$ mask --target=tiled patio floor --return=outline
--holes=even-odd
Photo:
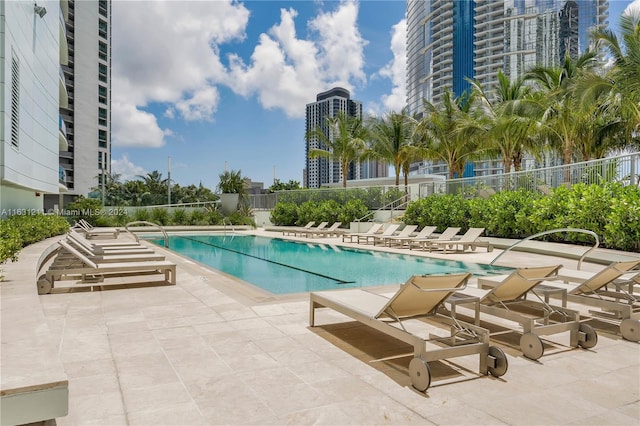
[[[48,331],[59,352],[40,356],[59,357],[69,380],[69,416],[56,419],[58,425],[90,425],[311,424],[346,425],[394,424],[545,425],[557,424],[640,425],[640,344],[622,340],[617,334],[600,331],[598,345],[591,350],[567,348],[567,335],[552,336],[545,355],[538,362],[524,358],[518,348],[507,341],[496,342],[508,354],[509,370],[502,378],[477,376],[477,356],[432,364],[433,383],[425,395],[410,387],[407,368],[412,348],[329,310],[317,311],[318,327],[308,327],[309,295],[271,296],[226,275],[168,253],[166,258],[179,262],[177,286],[56,294],[38,296]],[[36,293],[34,267],[23,268],[25,262],[34,262],[46,245],[45,241],[25,249],[18,264],[5,265],[5,275],[12,280],[1,284],[3,305],[7,294]],[[574,266],[575,262],[522,253],[511,253],[507,262],[523,266],[554,262]],[[480,249],[478,253],[446,256],[483,263],[497,255]],[[2,314],[2,333],[20,326]],[[602,266],[585,265],[596,270]]]

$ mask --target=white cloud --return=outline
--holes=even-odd
[[[165,136],[169,136],[173,133],[168,129],[163,130],[159,126],[156,118],[153,114],[141,110],[131,103],[121,103],[113,100],[112,105],[112,120],[113,124],[112,133],[112,143],[117,146],[148,147],[160,147],[165,145]]]
[[[630,3],[627,7],[624,12],[624,14],[630,15],[632,13],[640,13],[640,0],[634,0],[634,1]]]
[[[170,104],[166,114],[179,113],[185,120],[210,120],[215,112],[220,99],[215,84],[225,80],[226,71],[220,61],[217,46],[221,43],[244,39],[249,12],[243,5],[231,0],[206,2],[200,1],[123,1],[113,2],[113,35],[112,42],[113,56],[112,77],[114,110],[117,105],[129,114],[113,115],[114,144],[156,147],[164,144],[161,136],[167,130],[161,130],[154,116],[139,109],[155,102]],[[138,137],[146,132],[151,134],[146,139]],[[135,138],[127,134],[134,129]]]
[[[137,176],[146,174],[146,171],[140,166],[138,166],[131,162],[126,154],[123,154],[121,158],[116,160],[112,159],[111,164],[111,169],[112,175],[116,174],[120,175],[120,181],[122,182],[133,179]]]
[[[392,90],[391,94],[382,96],[381,101],[385,108],[389,111],[394,111],[399,112],[406,104],[406,19],[403,19],[396,24],[392,28],[391,46],[390,47],[393,54],[393,59],[378,72],[379,75],[388,78],[392,81]]]
[[[357,28],[358,5],[354,3],[341,2],[333,12],[321,13],[307,23],[317,40],[298,39],[294,22],[298,12],[292,9],[281,9],[281,21],[266,33],[260,35],[259,42],[252,54],[250,63],[246,64],[238,55],[229,55],[229,72],[228,85],[235,92],[244,96],[257,95],[260,102],[265,108],[281,108],[290,117],[304,117],[304,105],[314,99],[317,93],[337,85],[353,90],[352,83],[365,82],[365,76],[363,71],[364,59],[363,49],[366,44]]]

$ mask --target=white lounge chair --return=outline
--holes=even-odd
[[[488,330],[456,319],[441,309],[443,303],[451,294],[464,289],[471,273],[446,275],[413,276],[390,298],[360,289],[336,290],[310,293],[310,325],[315,327],[315,310],[324,307],[330,308],[373,328],[413,346],[414,356],[409,365],[409,373],[412,385],[420,391],[425,391],[431,384],[431,375],[428,362],[475,354],[479,355],[479,372],[485,375],[489,373],[497,377],[506,373],[508,366],[507,358],[501,349],[489,346]],[[410,319],[420,319],[412,323],[422,330],[426,324],[435,325],[439,328],[445,327],[451,334],[446,337],[433,337],[408,331]]]
[[[119,229],[115,228],[103,228],[95,227],[85,220],[81,219],[75,224],[78,229],[84,232],[87,238],[100,237],[104,237],[117,238],[119,234]]]
[[[349,238],[349,242],[353,242],[353,238],[355,237],[357,239],[361,236],[375,235],[376,234],[382,229],[383,225],[382,223],[373,223],[369,229],[365,232],[355,233],[346,233],[342,235],[342,242],[346,242],[345,241],[347,237]]]
[[[425,226],[419,231],[417,235],[413,236],[395,236],[389,237],[386,241],[388,246],[398,245],[402,248],[406,242],[408,244],[412,241],[420,240],[429,238],[433,234],[437,228],[436,226]]]
[[[292,235],[296,236],[298,232],[310,229],[315,223],[315,221],[310,221],[303,227],[292,227],[288,229],[283,230],[282,232],[283,236]]]
[[[137,276],[151,274],[164,274],[163,284],[176,285],[176,264],[169,261],[145,261],[110,263],[97,263],[88,258],[62,239],[58,243],[67,251],[77,257],[82,264],[76,267],[58,267],[51,265],[44,274],[40,275],[40,270],[45,264],[40,263],[36,274],[38,278],[37,284],[38,294],[49,294],[55,286],[56,281],[65,280],[77,280],[71,287],[92,287],[98,285],[103,286],[112,284],[103,282],[105,277]],[[113,285],[122,285],[122,282],[118,282]]]
[[[488,241],[480,241],[479,238],[484,232],[486,228],[469,228],[466,233],[462,235],[459,239],[444,240],[440,239],[427,242],[423,245],[423,249],[426,248],[431,252],[433,250],[442,250],[445,254],[449,251],[454,252],[461,251],[465,251],[470,248],[473,252],[478,247],[485,247],[489,253],[493,250],[493,246]]]
[[[86,239],[83,235],[70,229],[66,237],[73,240],[79,244],[81,244],[97,255],[103,253],[105,254],[109,252],[120,251],[127,251],[129,252],[137,250],[141,250],[152,251],[149,248],[135,241],[130,241],[104,242]]]
[[[315,227],[311,227],[307,229],[301,229],[289,235],[299,236],[303,236],[312,231],[319,231],[323,229],[325,229],[328,224],[328,222],[324,221],[326,222],[322,222],[317,226],[314,228]]]
[[[457,227],[449,227],[438,236],[439,237],[433,238],[428,237],[419,239],[417,238],[412,239],[409,243],[409,249],[418,248],[424,249],[426,245],[427,245],[434,241],[445,241],[450,240],[459,232],[461,228]]]
[[[358,236],[357,243],[360,244],[363,240],[365,245],[370,243],[368,242],[373,242],[375,238],[378,238],[384,236],[390,236],[394,234],[400,226],[400,224],[389,224],[387,228],[380,234],[366,234]]]
[[[564,303],[568,301],[601,309],[602,319],[618,324],[622,337],[628,340],[636,342],[640,341],[640,299],[634,294],[624,290],[624,286],[618,284],[615,290],[610,290],[606,287],[612,284],[622,276],[640,265],[640,260],[633,260],[614,263],[593,275],[579,284],[564,283],[559,281],[546,281],[533,289],[537,293],[549,297],[561,297]],[[566,279],[566,275],[561,278]]]
[[[155,261],[164,260],[165,256],[157,253],[151,250],[146,249],[132,252],[122,251],[123,250],[96,253],[85,246],[70,238],[66,238],[66,242],[77,249],[81,253],[85,254],[88,258],[97,263],[117,262],[136,261]],[[61,262],[66,259],[66,264],[73,264],[74,261],[78,262],[77,257],[70,253],[66,253],[63,249],[58,254],[56,260]]]
[[[561,265],[555,265],[530,268],[520,268],[507,275],[479,278],[482,282],[478,288],[467,287],[462,294],[453,296],[451,300],[466,295],[471,295],[479,298],[479,306],[482,313],[519,323],[522,328],[522,335],[520,341],[520,347],[524,355],[528,358],[536,360],[544,354],[544,345],[538,336],[555,334],[570,331],[570,347],[592,348],[597,342],[597,334],[591,326],[580,322],[580,316],[578,312],[564,307],[552,306],[538,297],[538,301],[525,299],[528,293],[535,291],[535,287],[545,280],[557,278],[557,272]]]
[[[377,236],[373,235],[373,242],[375,247],[377,242],[381,242],[385,245],[387,245],[389,239],[409,237],[413,233],[417,227],[417,225],[406,225],[396,236],[395,234],[390,236],[385,235]]]
[[[344,231],[337,229],[341,226],[342,222],[334,222],[329,228],[317,230],[311,230],[307,231],[302,234],[308,238],[319,237],[329,237],[334,235],[336,236],[344,232]]]

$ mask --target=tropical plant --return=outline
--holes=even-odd
[[[365,140],[367,136],[367,131],[363,124],[363,120],[359,117],[352,116],[348,115],[344,112],[340,111],[336,116],[332,117],[328,116],[324,118],[324,122],[322,126],[318,126],[310,131],[306,136],[307,141],[316,142],[319,148],[309,149],[309,158],[323,158],[338,162],[340,166],[342,175],[343,187],[346,188],[349,169],[351,163],[360,161],[366,153],[366,145]]]
[[[234,194],[246,194],[246,187],[247,189],[246,178],[242,178],[241,170],[230,170],[219,174],[219,182],[217,188],[221,193]]]

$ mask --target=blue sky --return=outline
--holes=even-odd
[[[365,111],[379,114],[403,107],[405,90],[405,1],[251,1],[237,2],[215,0],[211,1],[118,1],[113,3],[112,70],[112,171],[127,179],[155,170],[166,176],[170,156],[172,180],[182,185],[202,183],[213,190],[225,168],[242,170],[242,175],[270,186],[275,175],[281,181],[297,180],[301,183],[304,164],[304,104],[315,101],[315,94],[335,86],[345,87],[351,91],[352,98],[363,102]],[[610,2],[610,21],[613,25],[630,1],[614,0]]]

